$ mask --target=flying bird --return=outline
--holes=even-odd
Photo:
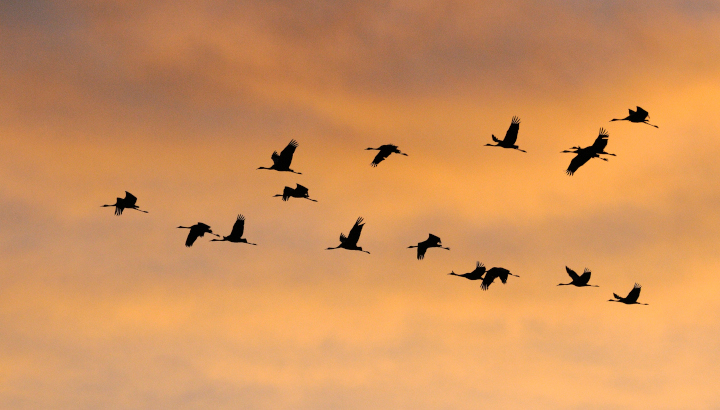
[[[227,241],[235,243],[246,243],[252,245],[258,245],[254,243],[250,243],[244,238],[242,238],[244,230],[245,218],[243,215],[239,214],[234,224],[231,232],[229,236],[224,236],[223,239],[213,239],[210,241]]]
[[[342,248],[350,250],[356,250],[370,254],[370,252],[362,250],[362,247],[356,246],[359,239],[362,229],[364,225],[362,217],[359,217],[351,229],[349,235],[346,237],[342,232],[340,235],[340,245],[334,248],[327,248],[327,250]]]
[[[645,303],[638,303],[637,300],[640,294],[641,289],[641,285],[635,283],[634,287],[628,294],[625,298],[623,298],[614,293],[613,294],[614,298],[607,301],[613,301],[622,303],[626,304],[630,304],[649,305]]]
[[[295,184],[298,185],[294,189],[290,187],[285,186],[283,193],[281,194],[274,195],[274,197],[278,197],[278,196],[282,197],[282,201],[288,201],[289,197],[299,198],[303,198],[307,199],[311,201],[317,202],[316,200],[309,198],[308,188],[305,187],[299,184]]]
[[[429,236],[427,240],[420,242],[414,246],[410,246],[407,248],[417,248],[417,259],[420,260],[424,259],[424,256],[428,248],[436,247],[448,250],[451,248],[447,247],[442,247],[441,239],[433,234],[429,234]]]
[[[213,233],[210,227],[203,223],[199,222],[191,227],[180,226],[177,228],[190,229],[190,231],[186,240],[185,245],[187,247],[191,247],[198,237],[203,237],[205,233],[208,233],[215,236],[220,237],[219,235]]]
[[[619,119],[613,119],[609,122],[615,121],[619,121],[626,120],[635,123],[644,123],[652,126],[656,128],[660,128],[659,127],[648,122],[649,117],[649,113],[640,107],[638,105],[636,112],[629,108],[629,114],[627,117]]]
[[[377,148],[368,148],[365,150],[379,150],[378,154],[375,157],[371,164],[372,167],[377,167],[378,164],[387,158],[390,154],[394,153],[406,156],[408,156],[408,154],[401,152],[396,145],[391,144],[387,144],[381,146]]]
[[[298,145],[297,141],[293,139],[282,151],[278,156],[277,151],[274,151],[271,157],[274,163],[270,168],[262,167],[257,168],[259,169],[268,169],[272,170],[281,171],[292,172],[298,174],[302,174],[299,172],[297,172],[289,168],[293,157],[294,152]]]
[[[478,261],[476,264],[476,268],[471,272],[463,274],[455,274],[453,271],[447,275],[452,275],[456,276],[463,277],[469,280],[477,280],[482,279],[483,275],[484,275],[486,270],[485,266]]]
[[[599,156],[602,155],[608,155],[615,156],[615,154],[605,152],[604,150],[607,145],[609,136],[606,130],[600,127],[599,135],[594,142],[593,145],[583,148],[577,146],[570,148],[572,149],[562,151],[561,153],[573,153],[577,154],[571,161],[570,165],[566,171],[567,175],[572,176],[577,170],[581,166],[593,158],[598,158],[607,162],[607,159]]]
[[[486,144],[486,146],[494,146],[498,147],[514,149],[518,150],[522,152],[526,152],[518,147],[516,144],[519,129],[520,119],[514,116],[512,119],[511,125],[507,131],[504,139],[500,140],[493,135],[492,134],[492,139],[498,144]]]
[[[133,209],[145,213],[149,213],[146,211],[140,210],[136,204],[137,198],[129,192],[125,191],[125,198],[120,198],[118,197],[115,204],[102,205],[101,207],[115,207],[115,215],[122,215],[124,209]]]
[[[511,274],[507,269],[498,267],[493,267],[486,272],[480,287],[486,291],[496,278],[500,278],[501,282],[504,284],[507,282],[508,276],[513,276],[520,277],[517,275]]]
[[[590,279],[591,275],[591,271],[586,267],[582,275],[578,275],[575,271],[566,266],[566,270],[568,274],[572,280],[570,283],[561,283],[556,286],[567,285],[573,285],[577,287],[600,287],[596,285],[589,285],[588,283]]]

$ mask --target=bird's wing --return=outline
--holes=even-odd
[[[630,291],[625,299],[630,302],[636,302],[639,297],[641,289],[641,285],[640,285],[636,283],[635,284],[632,290]]]
[[[504,268],[491,268],[496,270],[495,272],[495,276],[499,277],[502,283],[505,284],[507,281],[510,271]]]
[[[575,271],[566,266],[566,270],[569,275],[573,281],[577,281],[579,278],[579,277]]]
[[[631,109],[628,109],[630,117],[631,116],[633,116],[637,113]],[[639,108],[638,106],[637,108]]]
[[[441,245],[441,240],[439,237],[432,234],[429,234],[429,236],[427,240],[426,241],[427,243],[432,244]]]
[[[129,207],[128,208],[132,207],[136,204],[137,198],[129,192],[125,191],[126,195],[123,201],[125,205],[125,207]]]
[[[601,128],[598,136],[594,142],[592,146],[593,150],[596,152],[603,152],[607,145],[609,135],[605,129]]]
[[[566,172],[569,175],[573,175],[577,170],[581,166],[588,162],[591,157],[587,152],[581,151],[572,159]]]
[[[586,285],[589,281],[591,276],[591,271],[586,268],[585,269],[583,273],[580,277],[581,282],[585,283]]]
[[[428,247],[422,246],[420,243],[417,247],[417,259],[420,260],[424,259],[424,256],[426,252],[427,248]]]
[[[391,153],[391,150],[381,149],[372,161],[371,166],[375,167],[381,162],[387,158]]]
[[[239,214],[233,226],[230,236],[240,238],[243,236],[244,230],[245,218],[243,215]]]
[[[491,270],[487,271],[483,280],[481,284],[481,288],[486,291],[488,288],[493,282],[496,277],[494,273],[495,272],[491,272],[492,268]]]
[[[514,145],[517,139],[519,129],[520,119],[517,117],[513,117],[511,124],[506,133],[503,143],[511,145]]]
[[[638,115],[643,115],[641,116],[646,117],[650,114],[647,111],[638,106],[636,106]]]
[[[309,191],[308,188],[305,187],[299,184],[296,184],[295,192],[302,195],[303,196],[307,195]]]
[[[351,242],[352,243],[356,244],[359,239],[362,229],[364,225],[362,217],[359,217],[354,225],[350,231],[348,237],[347,237]]]
[[[294,189],[286,186],[283,191],[282,199],[283,201],[287,201],[293,194],[295,191]]]
[[[297,141],[293,139],[282,151],[280,155],[280,159],[284,165],[289,166],[292,160],[294,152],[298,145]]]
[[[191,247],[198,237],[200,236],[197,229],[195,227],[191,227],[187,238],[185,244],[186,247]]]

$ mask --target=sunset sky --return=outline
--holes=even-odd
[[[3,0],[0,9],[0,409],[308,409],[720,409],[720,182],[720,4],[716,1],[467,1],[463,0],[351,1],[61,1]],[[191,249],[184,246],[187,231],[175,228],[203,222],[227,236],[238,213],[246,216],[245,237],[257,246],[199,239]],[[609,131],[609,162],[591,160],[570,177],[564,173],[572,157],[559,151],[592,144],[602,126]],[[482,292],[478,283],[446,274],[471,272],[477,261],[519,274]],[[518,145],[528,153],[483,146],[495,135],[503,138],[513,116],[521,118]],[[361,215],[366,223],[358,244],[371,253],[330,250]],[[293,138],[299,142],[291,167],[303,175],[262,170]],[[430,249],[422,262],[409,247],[430,234],[439,235],[450,251]],[[592,270],[593,289],[555,285],[570,281],[564,267]],[[128,190],[148,214],[127,210],[119,218],[107,207]],[[645,108],[658,128],[611,120],[638,106]],[[373,169],[371,147],[393,143],[410,156],[392,156]],[[643,286],[639,306],[607,302],[615,292],[624,297],[636,282]],[[272,197],[298,182],[319,202]]]

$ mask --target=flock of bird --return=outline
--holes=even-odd
[[[583,165],[593,158],[608,161],[600,155],[616,156],[605,151],[608,141],[609,135],[605,129],[601,128],[599,134],[592,145],[585,147],[575,146],[560,153],[576,153],[565,172],[571,176]],[[221,236],[214,233],[209,225],[201,222],[191,226],[177,226],[181,229],[190,229],[185,243],[185,247],[191,247],[199,237],[203,237],[206,233],[223,239],[211,239],[211,241],[224,241],[257,245],[243,238],[245,219],[244,215],[238,215],[230,234],[226,236]],[[482,280],[481,287],[485,291],[498,277],[504,285],[510,276],[520,277],[501,267],[494,267],[486,270],[485,266],[478,261],[474,270],[464,274],[457,274],[452,271],[449,275],[458,276],[470,280]],[[276,150],[271,156],[273,166],[256,168],[301,174],[290,167],[298,142],[294,139],[278,154]],[[327,250],[339,249],[354,250],[370,254],[370,252],[357,245],[364,225],[363,217],[359,217],[347,235],[341,233],[339,238],[340,244],[335,247],[328,247]],[[492,140],[497,144],[485,144],[491,146],[517,150],[523,152],[516,144],[521,120],[514,116],[503,140],[492,135]],[[101,207],[115,207],[115,215],[121,215],[125,209],[133,209],[140,212],[149,213],[136,206],[137,198],[126,190],[124,198],[117,198],[115,204],[106,204]],[[417,260],[423,260],[429,248],[451,249],[442,245],[441,238],[430,233],[428,239],[407,248],[417,248]],[[388,144],[377,147],[365,149],[379,151],[370,164],[375,168],[392,154],[409,155],[400,151],[396,145]],[[569,285],[580,287],[599,287],[588,283],[592,272],[586,268],[581,276],[566,266],[567,274],[571,277],[571,282],[558,284],[558,286]],[[282,194],[273,195],[287,201],[291,198],[302,198],[317,202],[309,197],[309,189],[297,183],[295,188],[285,187]],[[638,106],[636,110],[630,109],[628,117],[609,120],[612,121],[629,121],[635,123],[644,123],[657,128],[659,127],[648,122],[649,113]],[[645,304],[637,302],[642,287],[636,283],[633,288],[624,299],[613,292],[612,301],[627,304]]]

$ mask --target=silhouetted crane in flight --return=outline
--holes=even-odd
[[[136,204],[137,198],[129,192],[125,191],[126,194],[124,198],[117,198],[115,204],[102,205],[101,207],[115,207],[115,215],[122,215],[124,209],[134,209],[141,212],[148,213],[148,211],[140,210]]]
[[[293,157],[294,152],[298,145],[297,141],[293,139],[282,151],[278,156],[277,151],[274,151],[271,157],[274,163],[270,168],[262,167],[257,168],[259,169],[268,169],[272,170],[281,171],[292,172],[298,174],[302,174],[289,168]]]
[[[478,261],[476,264],[476,268],[471,272],[463,274],[455,274],[453,271],[447,275],[452,275],[456,276],[463,277],[469,280],[478,280],[482,278],[486,271],[485,266]]]
[[[500,278],[501,282],[504,284],[507,282],[508,276],[513,276],[520,277],[517,275],[511,274],[507,269],[498,267],[493,267],[486,272],[480,287],[486,291],[496,278]]]
[[[349,250],[356,250],[370,254],[370,252],[362,250],[362,247],[356,246],[359,239],[362,229],[364,225],[362,217],[359,217],[351,229],[349,235],[346,237],[342,232],[340,235],[340,245],[334,248],[327,248],[327,250],[336,249],[341,248]]]
[[[242,238],[244,230],[245,218],[243,215],[239,214],[235,222],[231,232],[229,236],[224,236],[223,239],[213,239],[210,241],[227,241],[235,243],[246,243],[252,245],[258,245],[254,243],[250,243],[244,238]]]
[[[300,198],[304,198],[316,202],[318,201],[309,198],[308,188],[305,187],[299,184],[298,183],[295,189],[286,186],[284,189],[283,194],[274,195],[274,197],[278,197],[278,196],[282,197],[282,201],[288,201],[289,197]]]
[[[561,153],[576,153],[577,155],[571,161],[566,173],[571,176],[576,172],[578,168],[593,158],[598,158],[607,162],[607,159],[599,156],[602,155],[608,155],[615,156],[615,154],[605,152],[604,150],[607,145],[609,136],[606,130],[600,127],[599,135],[594,142],[593,145],[583,148],[577,146],[573,147],[569,150],[562,151]]]
[[[643,109],[637,105],[637,111],[633,111],[632,109],[629,109],[629,114],[627,117],[620,119],[613,119],[609,122],[615,121],[619,121],[626,120],[635,123],[644,123],[652,126],[656,128],[660,128],[659,127],[648,122],[649,117],[649,113]]]
[[[391,144],[387,144],[381,146],[377,148],[368,148],[365,150],[379,150],[378,154],[375,157],[371,164],[372,167],[377,167],[378,164],[387,158],[390,154],[394,153],[406,156],[408,156],[408,154],[401,152],[396,145]]]
[[[568,274],[572,280],[570,283],[561,283],[556,286],[567,285],[573,285],[577,287],[600,287],[596,285],[589,285],[588,283],[590,279],[591,275],[591,271],[586,267],[582,275],[578,275],[575,271],[566,266],[566,270]]]
[[[199,222],[191,227],[180,226],[177,228],[190,229],[190,231],[186,240],[185,245],[187,247],[191,247],[198,237],[203,237],[205,233],[208,233],[215,236],[220,237],[219,235],[213,233],[209,226],[203,223]]]
[[[607,301],[613,301],[622,303],[626,304],[630,304],[649,305],[645,303],[638,303],[637,300],[640,294],[641,289],[641,285],[635,283],[634,287],[628,294],[625,298],[623,298],[614,293],[613,294],[614,298]]]
[[[429,234],[429,236],[427,240],[420,242],[415,246],[410,246],[407,248],[417,248],[417,259],[420,260],[424,259],[424,256],[428,248],[437,247],[443,249],[450,250],[450,247],[442,247],[441,239],[433,234]]]
[[[519,129],[520,119],[514,116],[510,126],[506,133],[505,137],[502,141],[496,138],[493,133],[492,138],[497,144],[486,144],[486,146],[494,146],[498,147],[514,149],[518,150],[522,152],[526,152],[518,147],[516,144]]]

